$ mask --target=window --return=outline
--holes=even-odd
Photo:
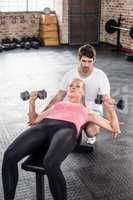
[[[51,8],[52,11],[54,8],[54,0],[0,0],[0,11],[6,12],[15,11],[43,11],[44,8],[47,7]]]
[[[55,0],[28,0],[28,10],[31,11],[44,11],[42,10],[46,7],[52,8],[50,9],[53,10],[54,5],[53,7],[54,1]]]

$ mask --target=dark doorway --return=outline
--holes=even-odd
[[[69,7],[68,11],[69,15],[69,44],[76,44],[93,43],[97,43],[99,42],[100,28],[100,0],[69,0]]]

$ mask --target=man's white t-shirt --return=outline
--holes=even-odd
[[[97,96],[97,94],[105,95],[109,95],[110,97],[110,86],[109,81],[106,75],[103,71],[99,69],[94,67],[92,73],[86,78],[84,78],[80,77],[78,70],[76,69],[75,68],[65,74],[62,80],[61,86],[60,89],[63,90],[67,90],[68,85],[70,84],[73,79],[78,78],[79,78],[84,81],[85,85],[85,90],[86,88],[85,94],[85,98],[86,104],[90,109],[94,110],[98,110],[102,112],[103,112],[103,110],[102,105],[95,104],[95,100]],[[67,98],[63,99],[66,100],[66,99]]]

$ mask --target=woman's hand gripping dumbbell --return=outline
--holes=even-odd
[[[40,91],[36,91],[37,97],[38,98],[42,100],[46,98],[47,96],[47,92],[44,90],[38,90]],[[21,99],[24,101],[29,100],[30,97],[32,92],[30,93],[27,91],[23,91],[25,92],[21,92],[20,95]]]
[[[125,103],[123,99],[121,97],[118,101],[117,103],[114,99],[113,102],[113,103],[118,109],[123,110],[125,106]],[[103,95],[98,94],[95,100],[95,103],[98,104],[102,104],[104,100],[103,97],[104,99]]]

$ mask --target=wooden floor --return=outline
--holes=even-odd
[[[72,153],[65,161],[62,166],[63,171],[66,178],[68,189],[68,200],[133,200],[133,125],[132,121],[133,117],[133,63],[126,61],[123,54],[112,50],[113,47],[106,45],[97,46],[97,60],[95,65],[106,72],[109,78],[111,85],[111,92],[113,97],[117,99],[122,96],[125,101],[125,109],[122,111],[118,111],[119,119],[125,122],[121,135],[116,140],[112,140],[111,135],[102,130],[100,135],[97,138],[94,151],[93,153]],[[19,96],[21,91],[27,90],[46,89],[48,93],[48,98],[43,101],[38,101],[38,110],[42,110],[47,103],[56,92],[58,90],[63,74],[70,69],[78,66],[77,49],[76,47],[63,46],[58,48],[42,48],[38,50],[16,50],[0,54],[0,126],[0,168],[1,166],[3,154],[8,145],[26,128],[28,103],[21,101]],[[20,176],[16,193],[16,200],[35,200],[35,187],[34,174],[28,173],[20,169]],[[46,200],[52,200],[49,190],[48,184],[46,179]],[[0,174],[0,200],[3,200],[3,195],[1,179],[1,172]]]

